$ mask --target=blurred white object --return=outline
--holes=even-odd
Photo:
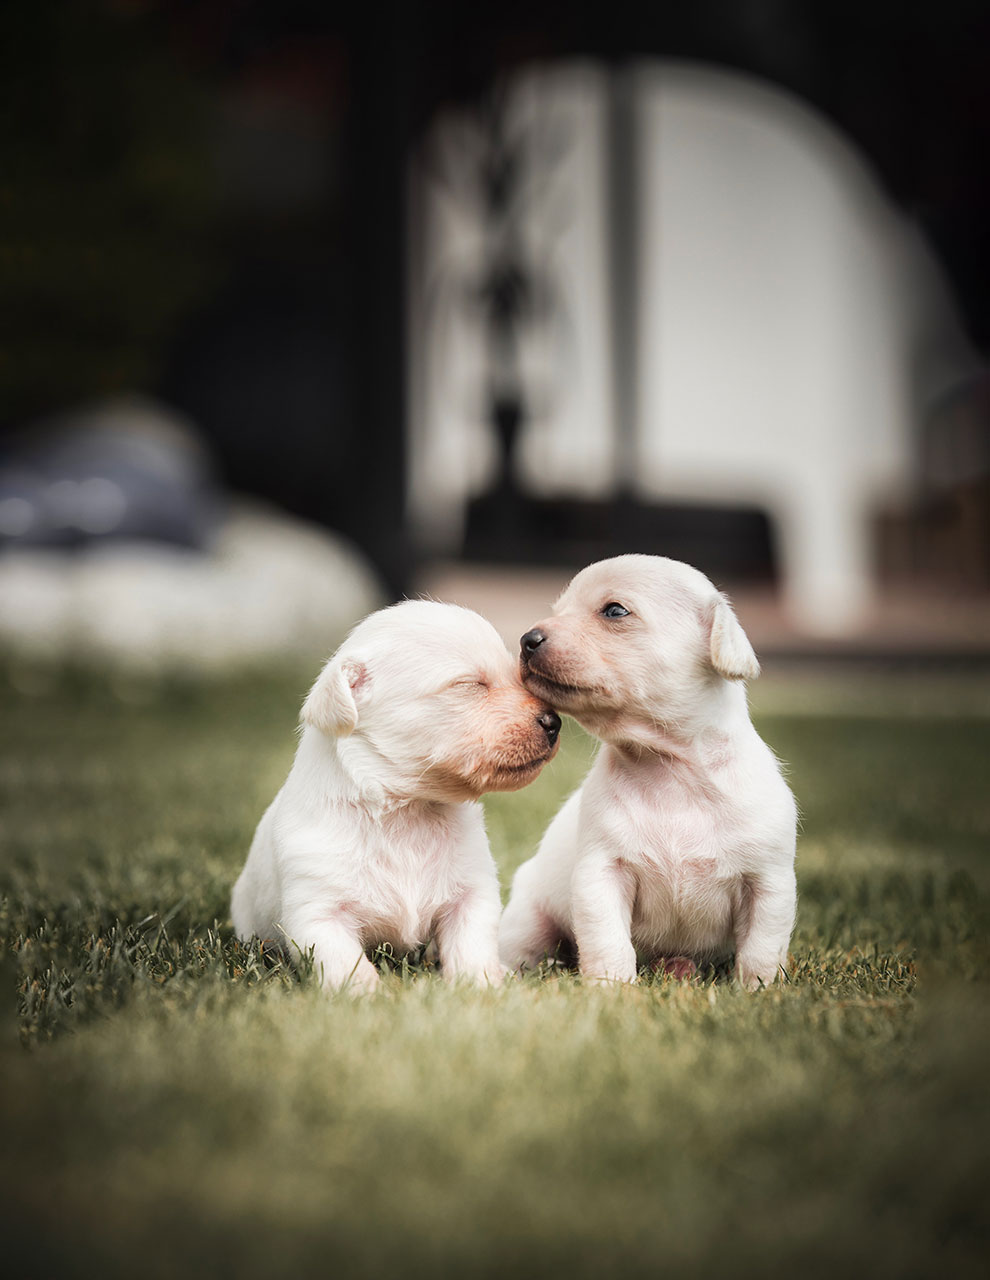
[[[643,73],[642,190],[646,235],[641,306],[641,368],[652,371],[639,386],[640,490],[652,496],[750,502],[771,513],[777,525],[787,599],[797,619],[813,632],[842,634],[858,621],[872,594],[871,513],[913,484],[923,419],[932,402],[976,366],[939,278],[938,270],[922,239],[888,203],[853,151],[825,122],[792,98],[746,79],[693,67],[665,67]]]
[[[312,525],[259,506],[236,503],[219,526],[211,549],[206,553],[151,543],[109,542],[71,553],[46,549],[13,550],[0,557],[0,645],[26,656],[87,661],[135,672],[224,671],[236,665],[326,654],[356,621],[382,604],[382,589],[362,556],[344,541]]]
[[[823,119],[792,97],[746,77],[697,65],[652,62],[636,70],[638,261],[636,383],[632,424],[613,421],[608,334],[605,76],[575,67],[544,68],[521,75],[509,94],[514,110],[533,138],[550,125],[571,140],[526,216],[531,245],[543,244],[572,338],[557,354],[558,398],[526,429],[516,457],[520,479],[527,491],[547,497],[613,496],[618,479],[643,499],[760,506],[772,517],[778,534],[785,599],[795,622],[808,633],[840,635],[854,630],[874,592],[870,520],[880,504],[907,493],[915,482],[923,422],[935,401],[979,368],[924,240],[891,205],[854,151]],[[466,326],[435,325],[424,302],[433,281],[470,260],[478,235],[476,212],[461,192],[417,177],[412,186],[424,256],[413,282],[411,507],[422,528],[456,552],[465,503],[492,482],[493,455],[484,427],[466,420],[465,393],[452,394],[454,382],[484,365],[479,334]],[[621,436],[631,434],[627,475]],[[455,122],[440,124],[454,146]],[[562,203],[568,213],[563,225],[553,221]]]

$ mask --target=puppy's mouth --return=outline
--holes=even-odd
[[[551,750],[544,754],[521,764],[499,765],[496,771],[500,774],[510,776],[520,775],[540,768],[550,760],[555,751]]]
[[[539,773],[541,769],[553,759],[558,750],[559,739],[555,739],[552,743],[548,743],[545,749],[536,754],[520,760],[514,753],[508,753],[507,758],[491,763],[489,777],[492,782],[496,782],[498,790],[513,789],[526,785]]]
[[[524,669],[522,676],[523,682],[531,691],[547,695],[545,699],[553,705],[556,699],[565,698],[584,698],[593,695],[594,691],[587,687],[555,679],[535,669],[527,664]]]
[[[492,766],[487,774],[481,781],[480,791],[515,791],[529,785],[537,776],[555,753],[554,749],[544,754],[520,763],[503,763]]]

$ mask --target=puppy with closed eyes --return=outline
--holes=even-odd
[[[744,682],[760,673],[755,654],[727,599],[695,568],[666,558],[631,554],[593,564],[575,576],[548,618],[521,637],[521,669],[526,688],[574,718],[603,743],[586,781],[554,818],[535,856],[518,870],[500,929],[501,957],[510,968],[533,966],[561,944],[576,945],[581,973],[596,980],[636,981],[638,958],[683,977],[701,963],[734,960],[734,973],[747,988],[773,982],[785,964],[795,913],[796,805],[775,758],[750,722]]]
[[[556,751],[560,720],[543,699],[523,688],[516,664],[493,627],[471,610],[437,602],[407,601],[374,614],[358,625],[324,668],[303,704],[301,740],[288,778],[259,824],[244,868],[232,892],[231,914],[239,938],[278,939],[294,958],[311,951],[325,988],[372,989],[380,979],[365,951],[387,942],[400,954],[433,940],[445,978],[495,982],[505,975],[496,949],[500,894],[478,799],[487,790],[515,790],[531,782]]]

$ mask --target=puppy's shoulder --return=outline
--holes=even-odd
[[[450,826],[453,837],[460,842],[474,845],[483,844],[486,849],[488,845],[487,828],[484,809],[481,803],[476,801],[468,801],[452,807],[455,811]]]

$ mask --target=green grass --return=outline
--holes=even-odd
[[[324,997],[309,978],[266,965],[231,938],[226,901],[258,817],[287,771],[305,675],[115,694],[98,680],[66,677],[40,694],[0,690],[0,1230],[11,1276],[458,1276],[519,1274],[545,1277],[758,1275],[982,1276],[987,1247],[990,876],[989,720],[971,717],[765,716],[759,726],[788,766],[804,815],[799,857],[800,906],[788,983],[750,996],[725,983],[655,980],[629,989],[586,988],[570,973],[518,981],[492,992],[447,988],[433,973],[398,965],[376,998]],[[493,845],[506,882],[589,762],[592,745],[569,723],[560,759],[527,791],[486,802]]]

